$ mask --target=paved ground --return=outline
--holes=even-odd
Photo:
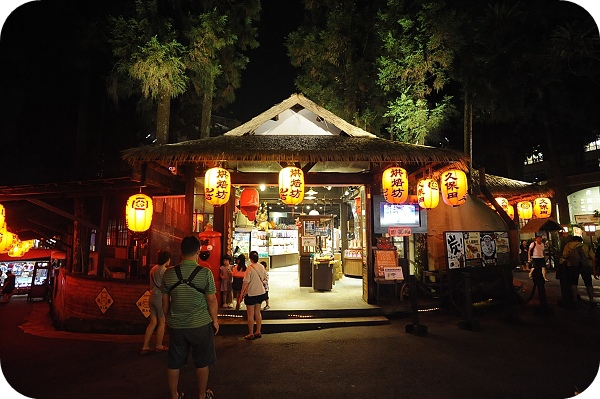
[[[218,399],[290,398],[563,398],[572,396],[574,389],[586,389],[597,375],[600,361],[600,309],[583,306],[574,311],[556,307],[557,285],[553,277],[547,286],[552,315],[536,315],[536,299],[516,308],[516,322],[506,323],[502,307],[477,308],[475,315],[480,327],[477,331],[458,329],[461,318],[458,314],[433,312],[419,314],[419,324],[427,326],[428,335],[423,337],[405,332],[405,326],[413,324],[410,317],[390,319],[390,324],[265,334],[261,340],[244,341],[240,335],[224,334],[217,336],[218,364],[211,368],[210,386]],[[47,320],[48,303],[42,302],[26,302],[25,297],[15,297],[14,302],[0,305],[0,361],[4,376],[14,389],[26,396],[41,399],[168,398],[165,375],[166,353],[139,356],[142,337],[54,332]],[[181,387],[187,398],[195,398],[193,367],[189,365],[182,370]],[[588,390],[580,398],[599,398]],[[11,397],[0,391],[0,397]]]

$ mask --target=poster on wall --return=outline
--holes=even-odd
[[[482,256],[481,249],[480,232],[465,232],[464,235],[466,255],[466,267],[478,267],[482,266]]]
[[[480,233],[480,237],[482,254],[483,266],[495,265],[497,263],[495,234],[492,232],[483,232],[485,233]]]
[[[509,241],[508,232],[495,232],[496,240],[496,248],[497,264],[509,264],[510,262],[509,245]]]
[[[446,251],[447,255],[448,267],[450,269],[465,268],[465,251],[464,232],[447,232],[443,235],[445,236]]]
[[[508,264],[510,261],[508,232],[472,232],[450,231],[444,233],[445,246],[448,269],[454,269],[497,265]]]

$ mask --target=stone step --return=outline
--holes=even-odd
[[[360,326],[368,326],[385,324],[389,324],[389,320],[385,316],[379,315],[375,316],[332,317],[312,317],[308,316],[304,317],[263,319],[263,325],[262,332],[266,334],[271,333],[306,331],[330,328]],[[227,334],[235,334],[244,335],[247,331],[246,317],[219,317],[220,333]]]

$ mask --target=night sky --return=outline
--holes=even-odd
[[[78,101],[82,77],[77,74],[79,61],[92,61],[92,80],[89,122],[88,147],[109,146],[108,141],[114,141],[112,155],[100,162],[118,162],[119,150],[140,145],[140,137],[145,135],[136,120],[135,103],[123,101],[117,115],[106,93],[104,80],[109,67],[107,54],[98,54],[96,48],[84,42],[91,39],[80,34],[81,26],[73,26],[72,10],[62,5],[60,10],[52,1],[46,0],[24,4],[7,19],[7,8],[14,8],[23,1],[1,0],[2,12],[0,19],[3,23],[0,39],[0,98],[0,128],[4,144],[0,153],[0,168],[7,171],[0,176],[0,186],[68,180],[74,155],[74,133],[77,129]],[[301,0],[285,1],[285,8],[279,0],[262,0],[261,20],[258,24],[260,46],[246,53],[250,60],[246,70],[242,72],[242,87],[236,91],[236,102],[225,109],[219,110],[214,114],[245,122],[296,92],[294,83],[295,73],[289,62],[284,44],[285,37],[299,26],[303,9]],[[89,21],[105,21],[108,15],[118,15],[117,7],[123,0],[104,0],[100,1],[73,1],[73,9],[77,7],[77,13],[83,13]],[[81,48],[90,48],[88,54],[82,54]],[[10,165],[19,165],[18,170]]]
[[[0,128],[2,140],[0,155],[0,186],[62,180],[70,178],[74,154],[74,133],[77,129],[78,102],[81,76],[74,73],[78,61],[75,49],[82,50],[81,42],[87,38],[78,36],[76,27],[70,25],[69,10],[52,7],[55,1],[43,0],[23,5],[6,21],[7,15],[20,4],[23,0],[0,0],[0,20],[3,24],[0,39]],[[282,101],[297,91],[294,84],[295,70],[291,68],[284,43],[285,37],[299,26],[303,9],[302,0],[262,0],[262,15],[258,26],[260,47],[248,52],[250,62],[242,75],[242,87],[236,92],[237,102],[215,114],[244,122]],[[106,157],[102,160],[90,159],[90,162],[118,162],[119,150],[140,145],[139,137],[145,135],[136,121],[135,103],[121,103],[120,114],[116,114],[109,102],[103,79],[107,68],[106,54],[97,54],[91,50],[87,56],[93,61],[97,76],[91,89],[89,108],[93,110],[88,119],[87,146],[91,148],[104,145]],[[89,17],[105,18],[123,0],[72,0],[73,8],[77,5]],[[577,0],[589,11],[600,21],[600,0]]]

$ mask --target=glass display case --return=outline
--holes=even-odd
[[[286,254],[290,253],[297,254],[298,252],[298,229],[287,229],[285,230],[271,230],[269,233],[269,254],[272,255]]]
[[[256,229],[253,229],[251,233],[250,248],[253,251],[257,251],[260,257],[264,258],[269,256],[269,239],[270,233],[268,232]]]
[[[274,229],[269,232],[269,252],[271,260],[271,267],[278,267],[289,266],[298,264],[298,231],[295,225],[287,229]]]

